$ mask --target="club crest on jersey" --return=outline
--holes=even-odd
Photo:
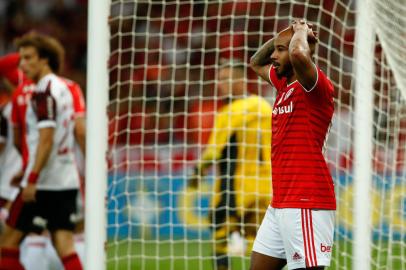
[[[287,91],[283,93],[282,94],[277,103],[275,104],[278,105],[282,102],[287,100],[291,95],[295,89],[296,88],[292,88]]]
[[[274,108],[273,111],[273,115],[278,115],[291,113],[293,110],[293,102],[291,101],[288,105],[280,106]]]
[[[293,88],[289,89],[286,93],[286,94],[284,98],[284,100],[288,99],[295,89],[296,88]]]

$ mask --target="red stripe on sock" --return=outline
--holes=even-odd
[[[62,262],[64,266],[65,270],[83,270],[82,265],[77,254],[78,253],[73,253],[73,254],[66,256],[62,258]]]
[[[24,268],[20,262],[19,260],[19,256],[20,254],[19,249],[11,248],[2,248],[0,251],[1,256],[0,257],[0,270],[24,270]]]
[[[11,258],[19,258],[19,256],[20,252],[18,248],[4,248],[6,247],[0,249],[1,254],[0,252],[2,258],[6,257]]]

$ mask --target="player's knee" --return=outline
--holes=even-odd
[[[0,238],[0,245],[1,247],[12,248],[18,248],[20,244],[24,237],[24,233],[8,226],[6,226],[5,229]]]
[[[55,249],[59,257],[62,258],[71,254],[75,252],[74,241],[74,233],[70,231],[58,230],[52,233],[52,242]]]

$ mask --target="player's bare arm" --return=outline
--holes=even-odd
[[[86,155],[86,146],[85,148],[86,142],[86,119],[83,117],[77,117],[75,120],[74,131],[75,139],[79,146],[84,156]]]
[[[295,20],[293,23],[293,29],[294,33],[289,46],[289,55],[292,66],[297,79],[303,87],[304,86],[308,91],[315,85],[317,78],[317,70],[313,62],[311,49],[308,40],[310,40],[315,43],[317,40],[310,26],[303,20]]]
[[[266,81],[270,83],[268,74],[271,64],[271,59],[270,57],[274,50],[275,49],[274,44],[275,38],[273,38],[269,40],[259,48],[257,52],[251,57],[250,61],[250,65],[253,70],[262,78]]]
[[[2,82],[4,86],[7,91],[12,92],[17,86],[10,81],[9,79],[5,78],[3,78]]]
[[[38,147],[36,152],[34,165],[32,170],[30,173],[27,186],[24,189],[22,195],[23,200],[27,202],[31,201],[35,201],[36,187],[36,182],[39,174],[47,162],[49,157],[52,150],[54,134],[54,130],[53,126],[48,128],[43,128],[39,129],[39,138]]]
[[[21,137],[21,128],[18,126],[14,126],[13,129],[13,142],[15,147],[20,154],[20,155],[22,154]]]

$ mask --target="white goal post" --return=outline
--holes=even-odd
[[[110,0],[88,0],[88,40],[87,63],[87,85],[86,98],[87,96],[86,151],[85,218],[85,269],[94,270],[101,270],[106,269],[105,249],[106,233],[106,210],[105,205],[107,181],[107,165],[106,161],[107,149],[107,126],[108,122],[106,109],[108,104],[108,75],[109,43],[109,33],[108,18],[110,7]]]
[[[337,213],[331,269],[406,269],[406,37],[405,0],[335,0],[313,1],[291,0],[268,1],[176,0],[89,0],[88,15],[87,105],[86,202],[85,223],[86,269],[93,270],[113,269],[172,270],[180,269],[211,270],[215,257],[213,253],[219,240],[214,239],[207,218],[212,210],[210,201],[215,195],[216,168],[212,168],[198,192],[188,187],[188,177],[207,144],[208,135],[212,132],[214,115],[222,108],[222,98],[218,96],[218,69],[223,59],[236,59],[244,63],[245,83],[250,92],[264,97],[273,105],[275,94],[273,88],[257,78],[248,66],[248,60],[261,44],[289,25],[293,18],[304,18],[313,24],[321,39],[314,60],[333,82],[336,93],[334,118],[325,150],[325,156],[334,180],[337,199]],[[229,253],[233,269],[249,269],[248,254]],[[247,247],[248,240],[243,237],[235,241]],[[234,236],[225,239],[230,252]]]
[[[370,15],[373,11],[368,2],[362,0],[357,2],[357,7],[358,15],[356,19],[355,56],[356,67],[355,72],[355,93],[354,116],[354,208],[354,222],[353,269],[362,269],[369,270],[371,267],[371,238],[372,234],[371,229],[371,204],[364,202],[371,202],[371,192],[366,192],[371,186],[373,177],[372,172],[373,138],[373,118],[374,96],[373,88],[374,76],[374,65],[375,35],[373,23]]]

